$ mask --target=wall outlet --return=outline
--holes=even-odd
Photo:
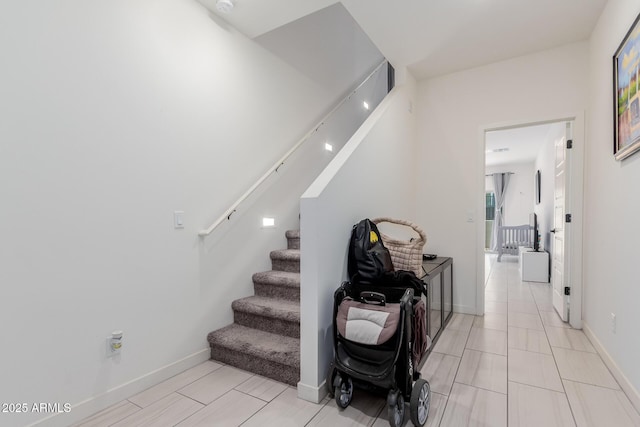
[[[616,315],[615,313],[611,313],[610,316],[611,328],[611,332],[615,334],[616,332]]]
[[[123,332],[121,331],[114,331],[111,336],[107,338],[107,357],[112,357],[120,355],[122,346],[122,342]]]
[[[121,353],[120,349],[114,349],[112,346],[112,339],[113,338],[109,337],[106,340],[106,355],[108,358],[117,356]]]

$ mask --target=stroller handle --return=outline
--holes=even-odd
[[[384,294],[377,292],[368,291],[364,291],[360,293],[360,299],[363,303],[381,306],[385,306],[386,302],[386,298]]]

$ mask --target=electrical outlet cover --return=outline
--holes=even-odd
[[[121,348],[115,349],[112,346],[112,341],[113,343],[112,337],[108,337],[106,340],[106,353],[107,357],[113,357],[120,354],[121,352]]]

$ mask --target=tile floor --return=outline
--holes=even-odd
[[[421,371],[432,387],[432,401],[427,426],[537,426],[640,426],[640,417],[582,331],[571,329],[552,311],[550,285],[519,281],[517,258],[505,256],[500,264],[487,259],[487,276],[485,317],[480,317],[455,313]],[[181,427],[206,426],[280,427],[295,426],[387,426],[385,399],[356,389],[351,407],[339,412],[334,401],[327,399],[316,405],[296,398],[296,389],[210,360],[80,422],[77,426],[177,426]],[[405,425],[411,425],[407,411]]]

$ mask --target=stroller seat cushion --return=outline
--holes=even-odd
[[[385,306],[379,306],[362,303],[349,299],[343,300],[338,309],[337,320],[337,328],[340,335],[350,341],[362,344],[373,345],[378,345],[383,344],[394,336],[399,325],[400,317],[400,304],[388,304]]]

